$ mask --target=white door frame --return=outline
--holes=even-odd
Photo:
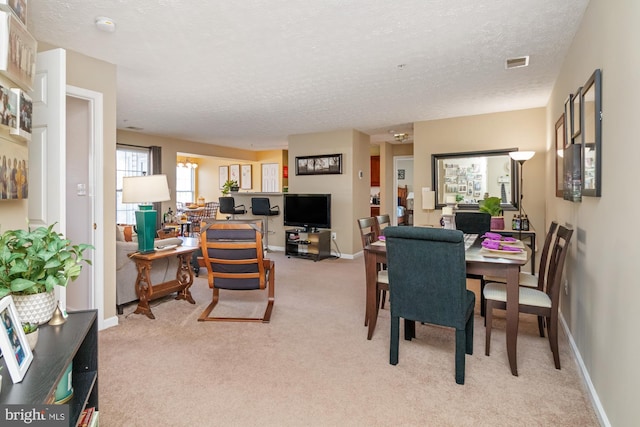
[[[94,247],[92,275],[91,282],[94,288],[90,290],[92,308],[98,310],[98,329],[104,329],[104,320],[104,231],[98,226],[104,224],[104,191],[103,178],[104,174],[103,143],[103,94],[98,92],[73,86],[66,85],[66,96],[86,101],[89,109],[89,117],[90,157],[88,183],[92,202],[93,230],[91,243]]]

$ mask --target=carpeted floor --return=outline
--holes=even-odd
[[[417,338],[409,343],[401,338],[398,366],[389,365],[389,306],[380,313],[373,339],[368,342],[364,325],[364,260],[327,259],[319,262],[287,258],[281,253],[268,254],[276,263],[276,299],[270,324],[195,321],[212,297],[204,276],[197,279],[191,289],[197,305],[166,298],[154,302],[155,321],[133,313],[136,304],[126,307],[118,326],[99,332],[99,360],[100,426],[504,426],[523,425],[556,426],[595,426],[599,425],[564,334],[560,342],[562,370],[555,370],[548,340],[538,337],[536,319],[522,314],[518,346],[519,377],[511,376],[507,360],[503,316],[495,318],[490,358],[484,355],[484,320],[476,313],[473,355],[467,356],[465,385],[456,385],[454,375],[454,330],[417,324]],[[266,292],[224,292],[214,313],[261,315],[265,308]],[[469,281],[469,288],[478,293],[478,281]]]

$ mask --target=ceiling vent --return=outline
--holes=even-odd
[[[529,56],[521,56],[523,57],[511,58],[507,59],[506,61],[505,68],[507,69],[511,69],[516,68],[525,67],[529,65]]]

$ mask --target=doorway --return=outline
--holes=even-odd
[[[409,197],[413,194],[413,156],[394,156],[394,175],[393,198],[393,214],[392,223],[395,225],[408,225],[412,224],[413,216],[413,199]],[[406,188],[406,197],[399,197],[399,188]]]

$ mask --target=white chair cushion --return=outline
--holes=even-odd
[[[525,286],[530,287],[537,288],[538,284],[538,276],[532,274],[524,272],[519,272],[519,282],[520,286]],[[505,283],[507,279],[503,277],[491,276],[484,276],[485,282],[492,282]]]
[[[377,282],[382,283],[389,284],[388,271],[389,270],[382,270],[378,272],[377,278]]]
[[[529,287],[519,287],[519,303],[525,305],[549,308],[551,308],[551,301],[548,295],[545,293]],[[493,282],[491,283],[487,283],[483,292],[485,299],[491,299],[492,300],[506,302],[506,284]]]

